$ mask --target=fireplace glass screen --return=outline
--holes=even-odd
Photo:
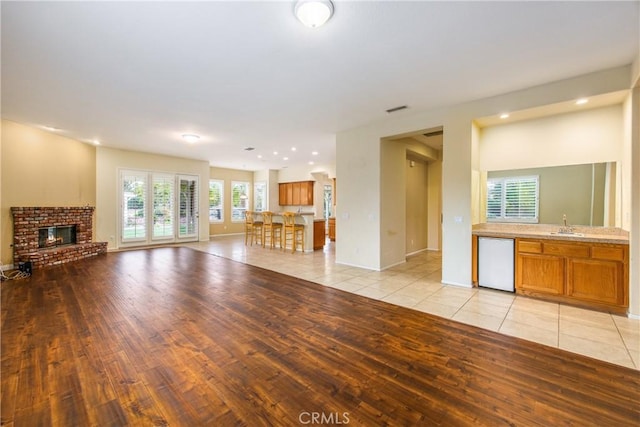
[[[39,248],[47,248],[72,244],[76,244],[76,228],[75,224],[70,226],[63,226],[40,228],[39,231]]]

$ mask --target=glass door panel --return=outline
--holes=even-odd
[[[178,178],[178,187],[179,191],[178,198],[179,207],[178,226],[178,237],[182,239],[198,237],[198,219],[199,215],[198,208],[198,176],[179,175]]]
[[[122,211],[121,224],[121,241],[124,243],[128,242],[143,241],[147,240],[147,217],[146,213],[147,189],[147,174],[143,172],[129,171],[121,171],[121,191]]]
[[[175,234],[174,215],[175,194],[174,190],[175,182],[175,176],[167,174],[154,174],[152,176],[153,187],[152,190],[152,201],[153,207],[152,218],[153,222],[152,235],[152,239],[157,240],[161,239],[165,240],[174,238]]]

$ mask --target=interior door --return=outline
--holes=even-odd
[[[178,204],[179,208],[177,225],[178,227],[178,238],[185,240],[197,240],[198,236],[198,220],[199,216],[198,205],[198,177],[189,175],[178,175]]]

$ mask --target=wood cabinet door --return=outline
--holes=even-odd
[[[301,204],[301,198],[300,200],[301,190],[301,182],[293,182],[292,185],[292,205],[296,205],[297,206]]]
[[[300,204],[308,206],[313,204],[313,189],[314,181],[307,181],[305,182],[301,182],[300,193]]]
[[[279,205],[282,206],[287,205],[287,184],[285,183],[280,183],[279,186]]]
[[[335,241],[336,231],[336,222],[335,218],[330,218],[329,221],[329,238],[331,241]]]
[[[286,201],[285,205],[293,205],[293,187],[292,183],[286,183],[285,185],[286,191],[285,189],[286,193],[285,201]]]
[[[472,234],[472,283],[477,285],[478,281],[478,236]]]
[[[520,290],[557,295],[564,295],[565,269],[565,259],[562,257],[519,253],[517,257],[516,278],[516,288]]]
[[[325,231],[325,225],[324,221],[314,221],[313,249],[315,250],[323,248],[325,243],[326,238]]]
[[[619,305],[625,305],[625,293],[623,275],[623,263],[614,261],[586,259],[567,259],[567,295],[582,300]]]

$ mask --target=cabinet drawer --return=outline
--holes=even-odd
[[[602,247],[594,246],[591,250],[591,257],[595,259],[611,260],[616,261],[625,261],[625,251],[623,247]]]
[[[544,243],[543,252],[544,254],[565,256],[576,257],[588,258],[590,254],[590,248],[587,246],[553,243]]]
[[[541,242],[527,241],[520,240],[518,244],[518,252],[537,253],[542,253],[542,246]]]

